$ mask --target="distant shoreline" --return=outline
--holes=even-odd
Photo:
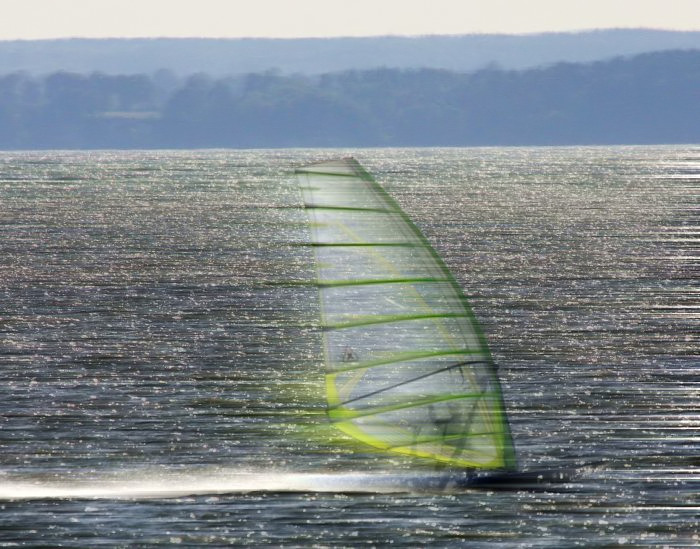
[[[234,39],[184,38],[142,38],[108,39],[70,38],[0,41],[0,74],[19,72],[40,75],[61,71],[84,73],[100,72],[106,74],[150,74],[160,70],[167,70],[180,77],[202,72],[217,77],[275,70],[283,74],[318,74],[348,70],[366,70],[380,68],[432,68],[463,72],[472,72],[490,66],[506,69],[521,70],[563,62],[589,62],[656,51],[683,49],[700,49],[700,31],[671,31],[647,29],[611,29],[587,31],[513,35],[488,34],[327,38],[238,38]]]
[[[700,104],[696,99],[700,83],[700,50],[651,53],[592,63],[562,63],[544,68],[516,71],[493,67],[470,73],[428,69],[413,70],[383,69],[340,72],[318,76],[290,75],[267,72],[224,78],[200,74],[182,79],[166,73],[115,76],[58,72],[40,78],[20,73],[0,75],[0,150],[266,148],[525,146],[660,144],[700,143]]]

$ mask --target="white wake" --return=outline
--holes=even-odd
[[[189,496],[259,492],[349,492],[386,493],[412,491],[405,478],[382,474],[352,473],[298,473],[278,471],[248,471],[219,469],[215,471],[186,472],[138,471],[113,473],[89,478],[11,479],[0,480],[0,500],[59,499],[87,498],[122,499],[174,498]]]

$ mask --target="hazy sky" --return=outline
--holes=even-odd
[[[700,30],[700,0],[0,0],[0,40],[66,37],[291,37],[314,36],[358,36],[400,34],[523,33],[621,27],[640,27],[685,30]]]

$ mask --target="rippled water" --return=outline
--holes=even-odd
[[[0,153],[0,545],[189,545],[348,546],[361,545],[538,547],[691,546],[700,544],[700,373],[699,344],[700,150],[696,147],[621,147],[616,148],[454,149]],[[500,372],[521,467],[553,469],[587,465],[576,482],[537,492],[513,490],[431,494],[392,493],[401,487],[384,483],[385,472],[415,472],[419,465],[358,448],[325,425],[315,291],[306,284],[315,277],[308,249],[295,245],[308,239],[300,198],[290,171],[295,165],[350,153],[357,157],[405,208],[441,254],[465,289],[488,337]]]

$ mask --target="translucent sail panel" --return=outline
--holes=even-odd
[[[460,289],[438,256],[394,201],[352,158],[312,165],[296,171],[311,223],[311,243],[315,252],[322,319],[329,417],[336,427],[363,442],[389,451],[471,468],[513,468],[514,455],[495,369],[485,342]]]

